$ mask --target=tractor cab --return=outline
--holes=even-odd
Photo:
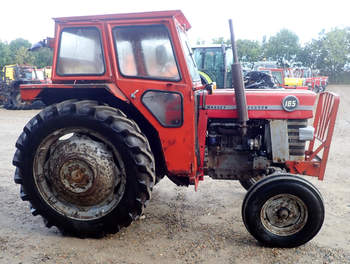
[[[161,176],[166,174],[170,177],[186,176],[182,178],[187,184],[195,178],[197,174],[199,148],[197,142],[197,125],[196,121],[199,103],[197,93],[203,88],[190,44],[186,35],[191,26],[181,11],[154,12],[77,17],[55,18],[55,37],[46,42],[54,51],[52,70],[52,83],[40,85],[21,85],[22,98],[29,100],[39,98],[48,105],[74,98],[97,100],[102,100],[106,103],[122,109],[128,108],[127,112],[140,122],[145,128],[145,132],[150,138],[154,138],[154,146],[158,148],[156,159],[160,161],[157,170]]]

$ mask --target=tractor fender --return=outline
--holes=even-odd
[[[75,93],[81,95],[88,91],[90,92],[94,90],[106,90],[111,93],[117,98],[125,102],[129,102],[127,98],[119,88],[115,84],[111,83],[102,83],[80,84],[61,84],[44,83],[40,84],[24,84],[20,85],[20,89],[23,100],[32,101],[36,99],[43,99],[49,102],[49,104],[56,103],[63,100],[67,99],[71,99],[72,94],[70,90],[74,89]]]

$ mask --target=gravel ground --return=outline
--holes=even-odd
[[[81,239],[62,236],[56,228],[46,229],[40,217],[32,217],[27,203],[21,201],[19,197],[19,187],[13,183],[14,168],[11,164],[15,142],[25,123],[38,111],[8,111],[0,108],[0,263],[136,263],[284,263],[350,263],[350,197],[349,193],[350,181],[349,173],[350,153],[350,118],[347,114],[350,110],[350,86],[330,86],[329,89],[341,94],[341,103],[332,148],[324,182],[309,178],[321,190],[326,206],[326,216],[324,225],[319,234],[308,244],[292,249],[263,248],[246,230],[241,218],[241,204],[245,194],[244,190],[236,181],[216,181],[206,178],[199,186],[199,190],[195,193],[193,187],[185,188],[178,187],[165,178],[154,188],[152,200],[147,208],[144,217],[118,233],[101,239]]]

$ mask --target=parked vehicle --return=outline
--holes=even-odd
[[[309,88],[317,93],[325,91],[328,84],[328,76],[320,76],[318,75],[318,71],[312,70],[309,68],[299,68],[294,71],[295,76],[300,76],[300,78],[304,78],[305,82],[305,83]]]
[[[295,89],[310,90],[308,86],[305,85],[305,80],[301,78],[297,77],[292,76],[294,75],[289,74],[289,69],[277,68],[266,68],[258,67],[257,70],[268,74],[272,76],[273,79],[279,87],[287,89]]]
[[[151,195],[154,184],[166,176],[178,185],[194,185],[196,190],[206,174],[214,179],[237,180],[250,185],[242,206],[243,221],[250,233],[264,245],[279,247],[294,247],[306,243],[318,233],[324,221],[324,206],[320,192],[309,182],[296,174],[315,176],[323,180],[339,101],[338,96],[329,92],[320,94],[313,128],[306,123],[314,117],[313,108],[316,101],[316,93],[305,90],[277,89],[245,90],[232,29],[233,63],[231,70],[234,89],[213,89],[213,84],[202,85],[187,37],[190,24],[181,11],[158,12],[55,18],[55,39],[48,44],[54,49],[51,84],[21,84],[21,98],[31,101],[39,97],[49,105],[29,121],[17,141],[13,163],[16,167],[14,181],[21,186],[21,200],[29,201],[32,214],[42,216],[47,227],[56,226],[64,232],[79,236],[97,236],[118,231],[140,217]]]
[[[232,81],[231,66],[233,62],[232,50],[230,46],[214,44],[212,45],[205,45],[197,46],[193,47],[194,58],[198,67],[201,78],[203,84],[208,84],[216,81],[217,88],[222,89],[231,88]]]
[[[0,99],[2,103],[6,109],[16,110],[33,109],[38,109],[44,106],[42,102],[38,99],[33,102],[26,101],[22,100],[19,88],[20,84],[38,84],[45,81],[44,75],[40,79],[40,72],[38,72],[35,66],[29,65],[19,65],[15,64],[13,65],[7,65],[3,67],[0,82]]]

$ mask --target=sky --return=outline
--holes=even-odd
[[[9,41],[18,38],[24,38],[34,43],[45,38],[54,36],[54,24],[52,18],[57,17],[138,12],[181,9],[192,26],[188,34],[193,44],[199,39],[204,40],[210,43],[211,39],[221,37],[229,39],[229,31],[228,20],[232,18],[236,39],[247,39],[261,41],[265,35],[268,39],[284,28],[288,29],[298,35],[302,44],[318,38],[318,33],[323,29],[328,31],[335,27],[342,28],[350,26],[350,0],[334,0],[330,1],[318,0],[296,0],[292,1],[280,0],[247,0],[233,0],[229,1],[221,0],[177,0],[173,1],[161,0],[148,0],[144,1],[128,0],[96,0],[92,1],[86,0],[61,0],[57,1],[51,0],[36,0],[32,1],[26,0],[19,0],[15,1],[2,1],[0,7],[1,11],[0,20],[0,41]]]

